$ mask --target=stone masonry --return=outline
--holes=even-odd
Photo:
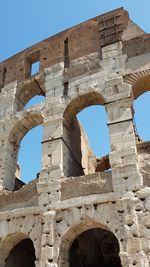
[[[133,120],[133,101],[149,89],[150,77],[150,35],[146,33],[130,20],[128,12],[120,8],[85,22],[47,39],[35,45],[0,63],[0,208],[0,267],[70,267],[133,267],[150,267],[150,142],[138,142]],[[104,106],[107,113],[111,150],[110,154],[101,159],[96,159],[89,147],[84,131],[76,118],[76,114],[86,107],[94,104]],[[16,183],[17,156],[21,140],[29,130],[40,124],[43,125],[42,156],[42,168],[37,179],[24,186],[20,183]],[[36,95],[45,95],[45,102],[27,109],[24,108],[27,102]],[[39,73],[32,75],[31,71],[32,65],[36,62],[40,63]]]

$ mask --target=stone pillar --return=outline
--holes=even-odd
[[[0,191],[4,189],[6,189],[12,191],[14,188],[15,176],[14,178],[15,167],[16,167],[14,163],[15,161],[13,153],[13,149],[11,145],[9,143],[8,145],[8,140],[11,128],[11,124],[13,119],[14,113],[13,104],[14,106],[14,96],[17,89],[17,84],[16,82],[12,82],[1,89],[0,105],[0,149],[1,153],[0,158]]]
[[[60,118],[47,120],[48,121],[44,122],[44,127],[43,132],[44,130],[42,145],[42,169],[50,168],[54,166],[59,166],[62,171],[62,145],[63,139],[62,141],[63,129],[63,120],[60,116]]]
[[[44,212],[44,213],[42,217],[43,230],[42,237],[41,246],[41,250],[40,267],[57,267],[57,265],[54,261],[55,256],[54,241],[54,230],[53,228],[55,215],[55,211],[51,211],[47,212]]]
[[[13,144],[12,145],[9,141],[9,132],[6,133],[1,131],[0,136],[0,147],[1,151],[0,160],[0,190],[6,189],[12,191],[13,191],[15,182],[15,174],[17,157],[17,153],[18,147]],[[7,127],[6,123],[3,127],[6,129]],[[9,129],[6,130],[9,131]],[[10,125],[10,122],[9,123]]]
[[[45,207],[49,205],[53,202],[59,201],[60,197],[60,185],[59,180],[63,175],[63,155],[62,157],[63,149],[63,137],[62,139],[63,133],[63,109],[64,107],[61,101],[61,98],[63,94],[63,81],[64,63],[59,63],[50,67],[45,70],[45,82],[46,96],[44,110],[44,115],[45,119],[43,125],[44,129],[43,130],[44,136],[43,134],[42,149],[42,169],[39,175],[39,181],[37,185],[38,192],[39,198],[39,205]]]
[[[39,197],[39,205],[46,207],[46,206],[51,204],[53,202],[59,201],[60,197],[60,179],[63,175],[63,165],[62,160],[63,142],[62,138],[63,126],[62,120],[60,117],[59,119],[53,120],[47,120],[44,124],[44,133],[42,145],[42,169],[39,176],[39,182],[37,185]]]
[[[110,142],[111,148],[110,159],[110,163],[112,171],[113,187],[114,191],[124,192],[133,190],[134,191],[138,190],[142,185],[142,178],[139,172],[137,156],[135,135],[132,118],[132,104],[131,89],[130,85],[123,83],[122,78],[115,78],[106,82],[106,107],[108,115],[108,123],[110,134]]]

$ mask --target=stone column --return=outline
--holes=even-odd
[[[54,240],[54,225],[55,211],[50,211],[48,212],[44,212],[42,218],[43,229],[41,246],[41,250],[40,267],[57,267],[57,265],[54,261],[55,257],[55,250],[54,245],[55,247]]]
[[[38,187],[39,201],[39,205],[41,205],[45,207],[53,202],[59,201],[60,197],[60,184],[59,180],[63,175],[63,164],[62,160],[63,142],[62,138],[63,126],[63,121],[60,117],[55,120],[51,120],[49,117],[44,123],[44,134],[42,144],[42,169],[39,176],[39,182],[37,186]]]
[[[60,116],[59,118],[50,120],[52,119],[51,118],[46,120],[43,125],[44,127],[43,132],[44,130],[42,145],[42,169],[52,168],[54,166],[59,166],[62,171],[62,146],[63,124],[63,120]]]
[[[0,148],[1,152],[0,159],[0,190],[6,189],[12,191],[14,188],[15,178],[15,174],[17,157],[17,153],[18,147],[13,144],[12,145],[9,141],[9,129],[7,129],[7,124],[8,122],[9,126],[11,124],[10,121],[7,121],[7,122],[1,129],[0,136]],[[5,129],[4,131],[2,130]],[[0,124],[1,126],[1,122]],[[6,129],[6,133],[5,131]]]
[[[123,83],[123,78],[115,78],[106,82],[106,107],[108,115],[108,123],[110,134],[110,142],[111,148],[110,159],[110,163],[112,171],[113,186],[113,190],[121,192],[131,191],[135,191],[142,187],[142,178],[139,172],[137,156],[135,135],[132,118],[132,104],[131,89],[130,85]]]
[[[61,99],[63,92],[63,78],[64,66],[63,61],[50,67],[45,70],[45,84],[46,96],[44,108],[44,117],[45,119],[43,125],[44,129],[43,130],[44,134],[42,144],[42,169],[39,175],[39,182],[37,186],[38,190],[39,198],[39,205],[43,206],[45,207],[53,202],[59,201],[60,197],[60,193],[59,189],[60,185],[59,180],[63,175],[63,159],[62,155],[63,147],[63,142],[62,138],[63,134],[63,108],[64,108],[62,104]]]

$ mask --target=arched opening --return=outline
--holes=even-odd
[[[137,138],[137,141],[140,142],[145,141],[149,141],[150,139],[150,123],[149,125],[147,118],[148,120],[148,116],[150,113],[150,91],[141,95],[135,100],[133,105],[134,109],[134,115]]]
[[[42,124],[43,120],[43,116],[38,113],[34,112],[26,112],[28,113],[24,116],[22,120],[18,121],[11,131],[8,141],[6,158],[5,161],[5,170],[4,185],[7,190],[11,190],[11,191],[19,189],[22,185],[22,184],[19,180],[16,188],[16,181],[15,177],[16,169],[18,169],[18,154],[20,146],[21,141],[24,137],[30,130],[38,125]],[[32,144],[28,144],[29,147]]]
[[[7,267],[21,267],[19,266],[26,267],[35,267],[36,253],[33,242],[29,236],[22,232],[15,232],[7,235],[0,239],[0,266]]]
[[[143,180],[143,185],[146,186],[150,186],[150,164],[149,166],[150,158],[150,126],[148,120],[148,116],[150,112],[150,104],[149,106],[150,100],[150,70],[146,70],[138,72],[135,74],[131,75],[131,79],[134,99],[133,108],[135,132],[136,139],[137,145],[138,156],[140,172],[142,174]]]
[[[149,114],[150,91],[150,79],[149,70],[144,70],[146,71],[141,71],[136,73],[136,75],[134,75],[134,72],[129,78],[131,81],[133,86],[132,87],[134,99],[133,108],[134,112],[134,118],[135,132],[137,139],[137,143],[150,140],[149,131],[150,129],[149,124],[147,120],[147,114]]]
[[[19,243],[14,246],[5,260],[6,264],[5,263],[5,267],[21,267],[19,266],[26,267],[35,267],[35,262],[36,258],[35,255],[35,251],[33,243],[31,239],[29,238],[28,238],[20,241]]]
[[[29,100],[25,106],[26,109],[30,108],[35,105],[43,103],[45,99],[45,97],[40,95],[41,96],[35,96]]]
[[[82,267],[121,267],[121,263],[119,255],[119,244],[117,239],[114,235],[114,234],[107,230],[99,228],[95,228],[83,232],[74,240],[70,248],[69,255],[69,261],[70,267],[77,267],[75,266]]]
[[[150,113],[150,91],[146,92],[138,97],[134,102],[133,106],[134,108],[134,120],[135,130],[137,145],[138,157],[140,169],[140,173],[142,174],[143,180],[143,185],[146,186],[150,186],[150,163],[149,165],[150,159],[150,125],[148,119],[148,117]]]
[[[33,77],[26,81],[22,84],[19,85],[16,91],[14,101],[14,111],[19,111],[23,109],[26,105],[26,108],[28,108],[34,105],[44,101],[44,100],[46,93],[44,85],[44,76],[38,77],[37,79],[33,76]]]
[[[85,127],[89,127],[91,134],[95,135],[94,128],[93,130],[92,122],[95,119],[96,125],[100,124],[101,116],[99,119],[99,114],[103,115],[101,111],[98,112],[99,109],[103,109],[106,114],[105,108],[101,106],[104,104],[104,100],[102,96],[97,92],[94,91],[81,95],[70,102],[66,109],[64,113],[64,137],[63,135],[64,143],[63,152],[64,164],[64,172],[65,176],[80,176],[80,175],[93,173],[98,171],[99,172],[107,170],[110,168],[108,153],[110,149],[106,150],[107,155],[104,154],[105,152],[101,150],[101,154],[99,148],[99,156],[106,155],[98,159],[91,149],[89,145],[87,136],[81,124],[78,120],[78,118],[82,117],[81,110],[85,115],[83,120],[87,123],[83,123]],[[103,128],[103,131],[106,138],[107,135],[107,141],[104,146],[108,148],[108,142],[109,136],[107,128],[106,117],[105,115],[105,119],[103,118],[105,122],[105,132]],[[100,133],[92,139],[102,139]],[[87,117],[86,113],[89,113]],[[102,132],[102,129],[98,129]],[[79,113],[78,117],[76,115]],[[103,138],[103,143],[105,142]]]
[[[18,158],[18,162],[20,170],[20,175],[19,173],[18,177],[22,182],[27,183],[32,180],[36,178],[37,178],[39,172],[41,168],[41,163],[42,147],[41,140],[42,142],[42,137],[43,129],[42,125],[38,125],[30,130],[24,137],[21,141],[19,149]]]
[[[107,124],[107,115],[105,109],[102,105],[93,105],[91,106],[86,108],[77,114],[77,117],[85,130],[91,147],[96,157],[100,157],[104,155],[109,154],[110,150],[109,139],[109,132]]]
[[[137,73],[135,77],[134,78],[134,74],[133,77],[134,79],[133,80],[134,82],[132,90],[133,89],[134,100],[135,99],[136,99],[140,96],[146,92],[148,92],[150,89],[150,75],[146,75],[146,73],[145,75],[146,71],[144,72],[145,71]],[[132,77],[131,80],[132,82]]]

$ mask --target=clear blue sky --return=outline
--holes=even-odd
[[[131,19],[146,31],[150,33],[150,18],[149,14],[150,8],[150,0],[54,0],[4,0],[0,0],[1,13],[0,16],[1,34],[0,43],[0,61],[1,61],[38,42],[65,29],[75,25],[93,17],[122,6],[128,10]],[[94,151],[98,156],[109,152],[108,136],[106,122],[105,112],[99,107],[91,107],[90,109],[84,110],[80,116],[80,119],[83,123],[88,133],[91,145]],[[32,136],[29,134],[25,137],[21,144],[21,149],[19,155],[21,166],[23,179],[27,181],[34,178],[39,169],[39,163],[41,159],[41,149],[39,145],[42,133],[42,130],[39,131],[37,127],[31,131]],[[150,96],[147,92],[147,96],[139,99],[136,104],[136,117],[137,125],[141,124],[144,127],[140,127],[139,132],[144,140],[150,140],[150,127],[145,114],[150,112],[149,106],[150,100]],[[35,135],[38,137],[36,141]],[[144,104],[141,105],[142,100]]]

